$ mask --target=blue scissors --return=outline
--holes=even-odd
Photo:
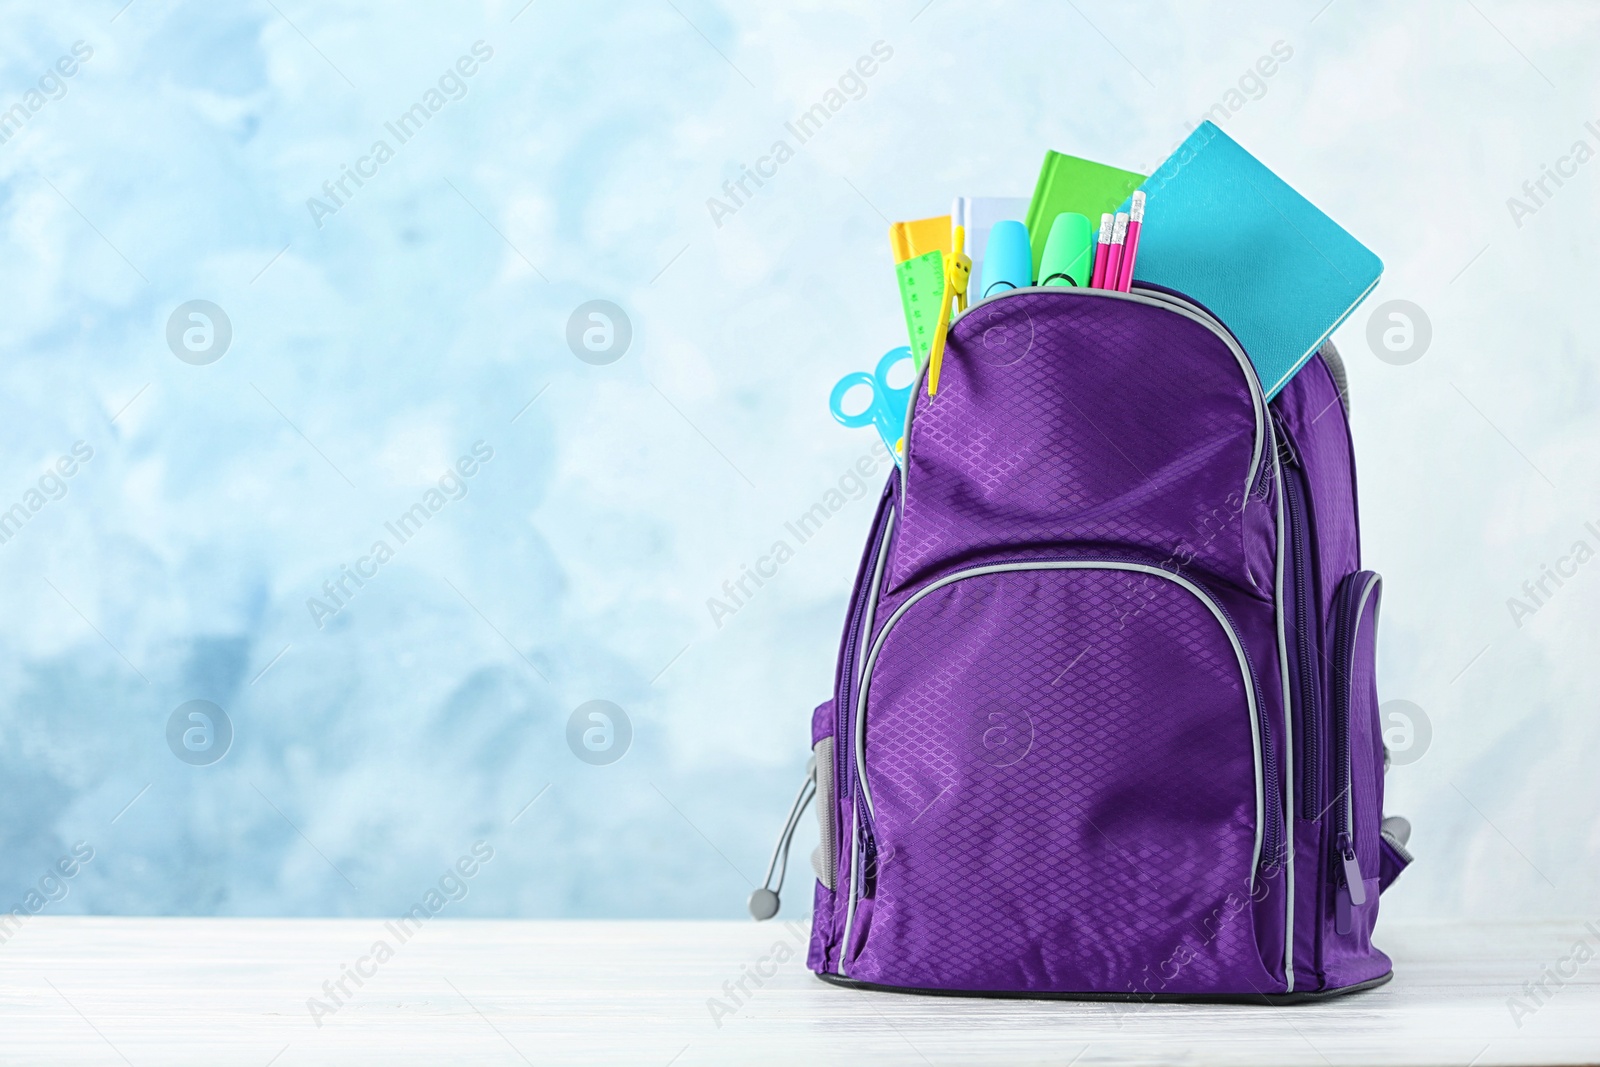
[[[837,421],[847,427],[858,428],[871,424],[875,426],[890,452],[899,461],[898,443],[902,437],[907,407],[912,391],[912,384],[899,389],[889,386],[888,380],[891,370],[902,361],[913,361],[910,346],[900,346],[889,351],[883,356],[872,374],[858,371],[846,375],[837,382],[830,397],[830,410]],[[871,399],[862,411],[848,415],[843,408],[844,395],[860,385],[871,389]]]

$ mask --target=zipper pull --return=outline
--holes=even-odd
[[[1367,899],[1362,874],[1353,844],[1348,834],[1340,834],[1343,872],[1352,904],[1356,906],[1364,905]]]
[[[1340,852],[1344,884],[1337,888],[1335,895],[1335,931],[1341,935],[1348,935],[1353,927],[1352,915],[1353,907],[1364,905],[1367,899],[1364,883],[1358,860],[1350,836],[1344,832],[1338,836],[1337,846]]]
[[[816,760],[814,754],[808,761],[805,780],[795,799],[766,872],[762,886],[752,891],[748,899],[747,905],[752,917],[758,921],[768,920],[777,914],[780,904],[780,893],[786,873],[788,856],[793,837],[805,809],[816,794]],[[823,802],[831,802],[831,798],[824,798]],[[772,884],[776,872],[776,885]]]

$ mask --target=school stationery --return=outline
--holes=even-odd
[[[1146,194],[1141,190],[1132,193],[1128,217],[1127,228],[1120,265],[1118,283],[1115,288],[1123,292],[1130,292],[1131,283],[1145,208]]]
[[[1067,212],[1057,216],[1052,224],[1041,262],[1038,283],[1042,285],[1070,285],[1082,287],[1089,283],[1092,272],[1094,241],[1089,218],[1074,212]]]
[[[1095,257],[1090,287],[1099,288],[1104,287],[1104,278],[1107,259],[1109,255],[1111,234],[1114,227],[1114,213],[1104,212],[1101,217],[1095,252]]]
[[[1114,218],[1110,245],[1108,249],[1103,288],[1115,290],[1117,286],[1117,281],[1120,276],[1122,257],[1124,250],[1128,215],[1119,211]]]
[[[1005,219],[1022,220],[1026,214],[1029,203],[1027,197],[971,197],[961,196],[954,199],[951,216],[953,224],[965,228],[967,253],[972,257],[972,273],[981,279],[982,257],[987,244],[988,234],[994,223]]]
[[[945,253],[934,250],[896,264],[896,273],[915,367],[919,374],[926,364],[934,342],[936,325],[940,315],[940,302],[944,294],[946,281]]]
[[[919,220],[892,223],[890,227],[890,243],[897,264],[934,250],[947,253],[951,250],[951,216],[938,216]]]
[[[1143,186],[1149,197],[1134,278],[1178,290],[1209,308],[1234,334],[1254,364],[1268,399],[1276,394],[1377,284],[1383,269],[1378,257],[1210,122],[1203,122]]]
[[[1031,240],[1033,277],[1037,277],[1045,243],[1053,220],[1062,212],[1076,212],[1092,219],[1107,211],[1114,211],[1145,179],[1144,175],[1052,151],[1047,151],[1025,219]]]
[[[954,301],[963,311],[966,306],[966,295],[972,262],[964,251],[964,227],[956,226],[953,233],[953,252],[946,260],[945,286],[942,293],[940,310],[934,333],[929,359],[928,392],[930,397],[937,394],[943,352]]]
[[[985,251],[980,298],[986,298],[1004,290],[1028,287],[1034,277],[1028,230],[1023,223],[1015,220],[1001,220],[992,226]]]
[[[898,389],[889,384],[890,374],[899,363],[912,360],[912,352],[908,346],[900,346],[885,353],[872,373],[852,372],[839,379],[830,396],[830,410],[836,421],[848,427],[859,428],[871,425],[875,427],[892,455],[900,459],[899,444],[903,431],[906,408],[913,390],[912,383]],[[846,393],[863,386],[869,390],[868,404],[859,413],[845,413],[844,406]]]
[[[970,286],[970,278],[974,270],[974,263],[966,251],[968,239],[967,231],[963,225],[956,225],[953,232],[953,252],[947,266],[950,276],[950,284],[958,311],[966,311],[968,304],[968,293]]]

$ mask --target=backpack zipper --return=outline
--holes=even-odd
[[[1322,804],[1321,735],[1316,678],[1318,657],[1312,627],[1312,602],[1314,595],[1307,557],[1307,522],[1304,478],[1300,457],[1276,416],[1281,463],[1284,469],[1284,485],[1289,531],[1293,543],[1290,557],[1295,604],[1294,608],[1297,656],[1297,688],[1302,736],[1301,798],[1300,811],[1303,818],[1313,819],[1320,816]]]
[[[1341,876],[1335,892],[1335,930],[1341,935],[1349,933],[1352,927],[1352,908],[1366,904],[1364,880],[1355,849],[1355,830],[1352,798],[1353,756],[1351,749],[1351,688],[1348,682],[1353,677],[1355,648],[1367,602],[1382,579],[1373,573],[1360,587],[1351,586],[1344,591],[1343,606],[1350,609],[1342,613],[1335,644],[1335,665],[1344,675],[1347,684],[1335,685],[1335,758],[1339,790],[1334,802],[1336,834],[1334,841],[1335,853]]]
[[[864,574],[865,584],[853,607],[842,653],[839,694],[835,709],[835,737],[842,742],[849,734],[851,698],[863,663],[857,659],[861,635],[870,632],[890,535],[896,516],[895,502],[892,493],[883,505],[882,521],[875,524],[874,536],[865,559],[872,569]],[[842,743],[835,743],[835,789],[846,783],[847,747]]]
[[[865,662],[865,646],[861,647],[862,661],[856,662],[861,634],[871,635],[893,527],[897,516],[896,501],[891,490],[874,546],[868,557],[873,560],[871,575],[863,598],[858,601],[859,612],[847,632],[839,699],[835,708],[836,728],[834,751],[835,771],[834,789],[842,794],[848,792],[852,799],[849,806],[851,818],[847,899],[845,923],[836,966],[841,975],[845,974],[845,960],[861,887],[864,849],[860,805],[854,798],[860,787],[859,782],[851,789],[849,771],[848,744],[851,707],[855,684],[864,680]],[[827,802],[836,803],[835,798],[827,798]],[[872,847],[869,839],[865,847]]]

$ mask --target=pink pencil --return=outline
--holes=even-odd
[[[1115,215],[1102,288],[1115,290],[1119,278],[1129,215],[1120,212]]]
[[[1132,195],[1122,256],[1120,263],[1118,284],[1114,287],[1123,292],[1130,292],[1138,245],[1145,207],[1145,192],[1136,190]]]
[[[1112,213],[1103,213],[1099,229],[1090,287],[1102,288],[1105,278],[1105,270],[1110,247],[1110,242],[1114,219]]]

